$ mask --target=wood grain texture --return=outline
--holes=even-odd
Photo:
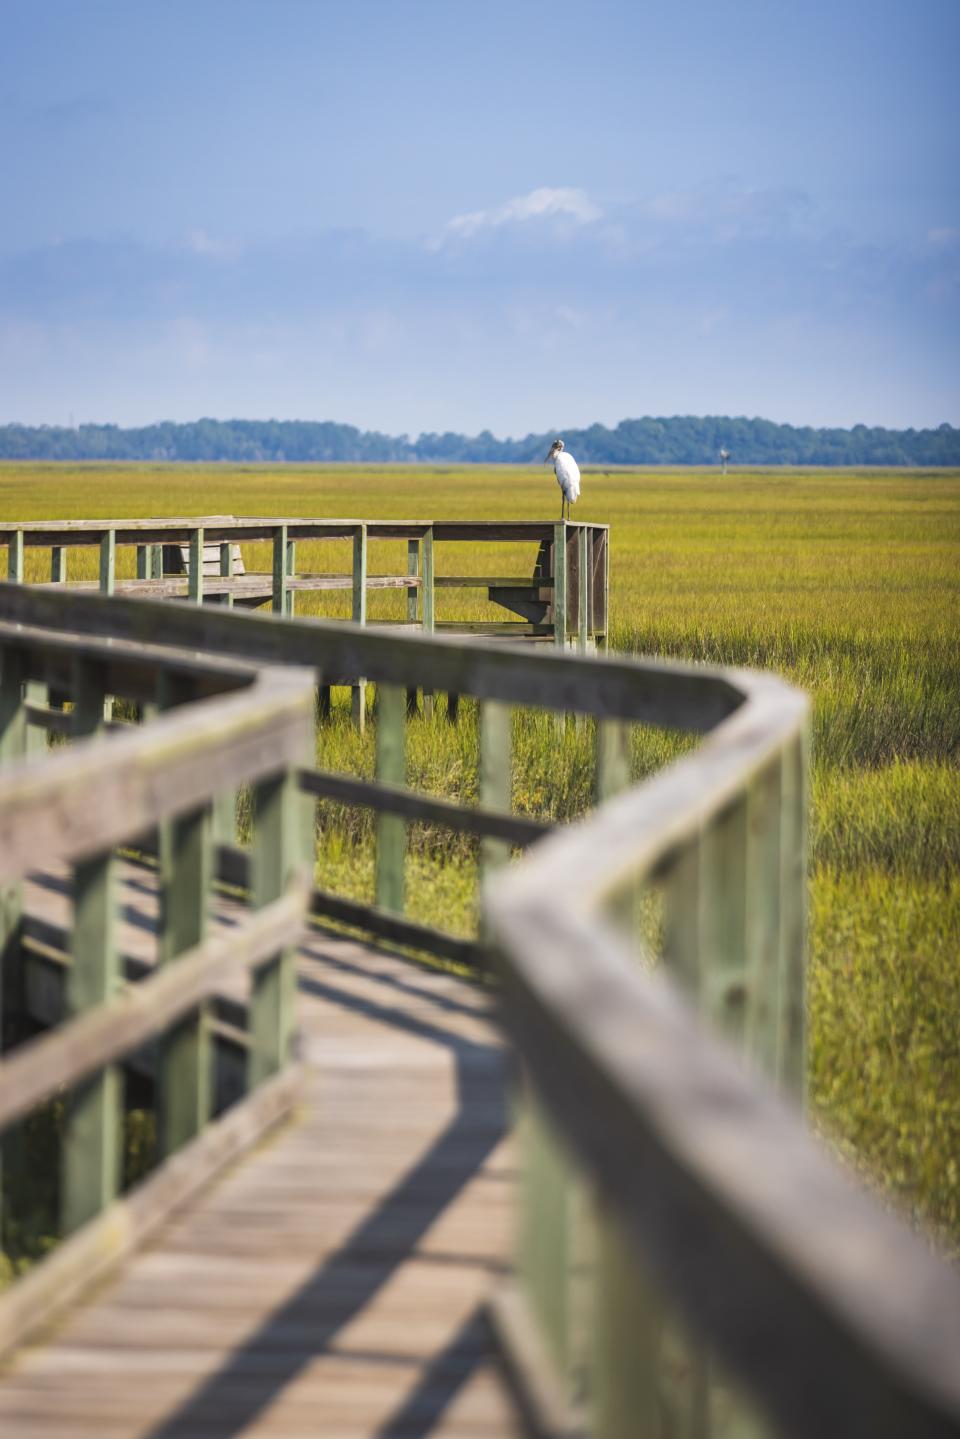
[[[165,1222],[87,1306],[73,1301],[46,1342],[20,1351],[0,1381],[0,1431],[32,1436],[217,1436],[387,1435],[517,1436],[516,1410],[497,1369],[480,1309],[507,1263],[513,1167],[506,1133],[505,1060],[482,989],[342,939],[314,937],[299,955],[299,1013],[304,1070],[298,1119]],[[0,1300],[0,1339],[9,1334]],[[190,1145],[171,1161],[177,1166],[192,1152]]]

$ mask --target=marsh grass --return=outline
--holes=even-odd
[[[956,472],[678,471],[587,471],[575,518],[611,523],[611,644],[620,651],[777,670],[813,694],[814,732],[809,1010],[811,1108],[816,1121],[863,1174],[960,1249],[960,1069],[958,1063],[960,916],[960,477]],[[420,518],[555,518],[556,488],[548,471],[514,468],[53,466],[0,466],[0,515],[12,518],[212,513]],[[515,717],[514,805],[522,813],[572,819],[590,804],[592,730],[525,712]],[[415,824],[407,861],[408,909],[414,917],[467,934],[476,924],[476,848],[471,840]],[[407,780],[435,794],[476,799],[476,711],[465,703],[456,730],[439,714],[408,725]],[[373,894],[373,819],[345,806],[318,806],[317,875],[324,885],[367,899]],[[373,734],[360,738],[350,726],[344,692],[318,736],[318,763],[357,774],[373,773]],[[438,546],[438,573],[528,573],[533,554],[517,545]],[[645,776],[694,744],[688,737],[638,728],[632,742],[634,773]],[[349,570],[345,542],[298,546],[300,569]],[[497,615],[475,591],[442,591],[442,617],[476,619]],[[406,572],[403,543],[372,544],[369,572]],[[346,617],[348,595],[299,597],[300,613]],[[370,618],[401,618],[403,596],[383,592],[370,596]],[[96,577],[96,550],[73,553],[70,576]],[[28,578],[47,578],[50,552],[27,552]],[[247,569],[269,569],[267,546],[244,546]],[[133,551],[119,555],[119,574],[133,574]]]

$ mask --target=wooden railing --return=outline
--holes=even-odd
[[[8,547],[8,580],[24,581],[29,550],[49,552],[49,583],[77,585],[107,594],[186,599],[197,604],[207,600],[248,607],[269,604],[274,614],[293,614],[298,593],[339,591],[350,593],[352,621],[367,624],[367,594],[381,589],[406,592],[406,617],[388,623],[496,637],[540,639],[587,648],[606,641],[609,573],[608,532],[606,525],[540,522],[396,521],[209,516],[185,518],[50,520],[0,526],[0,543]],[[443,544],[468,543],[475,554],[478,546],[505,543],[535,544],[528,573],[518,575],[437,573],[436,549]],[[462,589],[486,591],[488,600],[511,613],[512,619],[465,622],[439,613],[440,594]],[[348,547],[349,568],[341,572],[311,573],[298,569],[297,545],[320,542]],[[383,540],[402,541],[406,547],[404,573],[369,574],[368,544]],[[70,553],[92,547],[99,551],[99,578],[84,581],[70,574]],[[266,541],[272,547],[272,570],[261,573],[249,571],[241,546]],[[136,550],[136,577],[117,578],[117,554],[125,548]]]
[[[379,815],[376,905],[365,906],[314,890],[313,910],[434,954],[482,966],[493,954],[502,982],[504,1016],[523,1062],[523,1208],[516,1280],[494,1308],[494,1319],[525,1402],[546,1431],[604,1435],[757,1432],[744,1392],[787,1434],[947,1434],[960,1419],[960,1385],[954,1351],[960,1324],[960,1287],[954,1274],[845,1178],[802,1126],[807,702],[776,679],[698,667],[468,643],[436,635],[383,633],[350,625],[95,596],[2,585],[0,623],[54,629],[68,621],[74,634],[137,647],[163,631],[166,644],[240,663],[308,667],[314,685],[367,679],[377,684],[377,775],[372,782],[302,767],[300,791],[371,806]],[[595,722],[597,812],[544,837],[542,824],[511,813],[511,710],[529,705]],[[480,835],[486,886],[484,942],[461,941],[403,916],[404,825],[423,817]],[[404,785],[405,690],[412,685],[476,698],[480,739],[479,804],[471,808],[409,792]],[[709,736],[700,749],[644,785],[630,788],[628,726],[653,723]],[[222,843],[218,855],[223,877],[246,883],[250,861],[234,844]],[[522,862],[505,866],[510,850],[535,841]],[[45,726],[51,717],[37,704],[31,719]]]
[[[179,651],[0,622],[0,953],[5,1007],[23,1011],[29,944],[24,903],[25,880],[38,873],[67,889],[73,919],[55,946],[33,945],[66,962],[66,1016],[51,1031],[6,1049],[0,1064],[0,1130],[5,1130],[49,1100],[65,1096],[59,1228],[68,1241],[0,1301],[0,1352],[61,1305],[236,1151],[293,1103],[293,948],[304,927],[309,894],[304,809],[296,778],[304,756],[312,752],[313,688],[303,670],[260,668]],[[213,866],[213,816],[218,797],[249,784],[256,824],[250,858],[254,911],[221,933],[208,932]],[[124,1106],[119,1066],[149,1043],[159,1045],[156,1074],[158,1173],[131,1197],[119,1196]],[[117,942],[120,847],[158,852],[157,966],[132,984],[123,972]],[[214,1125],[211,999],[228,977],[249,972],[246,1099]],[[49,716],[28,699],[33,687],[56,688],[71,708],[54,714],[80,743],[38,756],[35,725]],[[147,725],[104,734],[105,702],[115,697],[155,713]],[[69,617],[65,598],[58,595],[61,622]]]

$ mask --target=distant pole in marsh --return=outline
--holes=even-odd
[[[724,448],[720,450],[720,456],[722,468],[722,474],[726,475],[728,462],[730,457],[730,452]]]

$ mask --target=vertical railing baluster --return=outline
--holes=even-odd
[[[420,569],[419,557],[420,553],[420,539],[407,540],[407,573],[409,578],[418,578]],[[419,599],[418,588],[408,588],[406,592],[406,615],[408,623],[415,624],[418,618]]]
[[[204,533],[203,527],[198,527],[191,532],[189,546],[188,601],[195,604],[203,603]]]
[[[285,563],[285,602],[284,613],[289,616],[294,616],[296,605],[296,592],[289,587],[289,580],[295,578],[296,572],[296,543],[289,539],[286,546]]]
[[[24,699],[25,658],[22,652],[8,648],[0,652],[0,768],[24,756],[27,742],[27,730]],[[22,990],[22,978],[20,945],[23,903],[23,884],[20,880],[10,883],[0,883],[0,1045],[2,1045],[4,1010]]]
[[[111,1064],[76,1089],[67,1104],[63,1149],[62,1223],[65,1232],[72,1232],[112,1201],[119,1185],[121,1105],[120,1069]],[[71,941],[72,962],[67,985],[67,1009],[73,1015],[112,999],[122,979],[115,937],[116,909],[116,861],[111,850],[77,863],[74,870],[74,914]],[[90,737],[102,729],[107,705],[105,668],[100,662],[78,659],[74,666],[72,731],[75,738]]]
[[[63,546],[53,546],[51,552],[51,582],[56,583],[67,583],[67,548]]]
[[[567,571],[566,526],[565,522],[558,522],[554,526],[553,555],[553,616],[555,645],[561,648],[565,647],[567,635]]]
[[[68,1234],[103,1210],[116,1197],[119,1181],[121,1133],[121,1091],[119,1066],[112,1063],[75,1088],[67,1103],[63,1149],[62,1226]],[[71,943],[72,962],[67,985],[67,1009],[74,1016],[113,999],[121,979],[115,937],[116,862],[111,850],[80,862],[74,867],[74,910]]]
[[[776,1080],[778,1074],[780,1041],[779,1024],[781,864],[782,820],[781,811],[782,775],[779,757],[755,776],[749,785],[747,807],[746,894],[746,971],[749,990],[747,1048],[767,1075]]]
[[[284,614],[286,610],[287,594],[287,525],[281,525],[274,528],[272,547],[272,600],[271,607],[274,614]]]
[[[376,715],[376,779],[390,783],[403,784],[405,780],[405,734],[406,712],[404,689],[400,686],[389,684],[378,684]],[[378,816],[375,890],[377,907],[403,913],[405,896],[404,869],[406,846],[406,821],[402,815],[383,813]]]
[[[629,786],[631,779],[630,727],[627,722],[615,719],[598,719],[595,724],[594,755],[594,801],[598,805],[620,793]],[[636,895],[628,889],[614,897],[607,907],[609,916],[623,931],[633,937],[636,917]]]
[[[693,1002],[699,999],[701,980],[701,845],[700,836],[687,841],[673,857],[663,878],[663,963]]]
[[[578,579],[579,585],[578,608],[578,647],[581,652],[586,652],[589,638],[589,617],[590,573],[589,564],[588,533],[586,525],[581,525],[578,530]]]
[[[662,1425],[659,1361],[663,1313],[661,1301],[639,1264],[632,1246],[623,1234],[621,1221],[600,1203],[596,1210],[595,1268],[597,1293],[594,1314],[593,1345],[593,1385],[590,1433],[597,1439],[635,1439],[639,1436],[660,1436],[668,1432]]]
[[[222,542],[219,546],[219,571],[221,578],[232,579],[234,570],[233,546],[231,542]],[[221,597],[221,604],[232,609],[234,602],[232,589],[227,591]]]
[[[164,575],[163,544],[150,545],[151,559],[150,568],[151,574],[154,579],[162,579]]]
[[[751,995],[747,956],[746,927],[747,798],[744,792],[705,827],[702,843],[701,981],[704,1013],[740,1049],[745,1048],[749,1034]]]
[[[159,938],[160,964],[176,963],[177,957],[206,938],[213,871],[211,806],[207,804],[173,818],[160,829],[161,922]],[[207,1004],[175,1024],[162,1038],[159,1079],[158,1128],[160,1155],[169,1156],[203,1129],[210,1115],[212,1102],[212,1045]]]
[[[149,546],[145,545],[137,545],[136,550],[136,576],[138,580],[145,580],[150,578],[151,558],[151,551]]]
[[[782,1087],[803,1105],[807,1091],[805,1030],[807,922],[807,830],[809,767],[809,730],[805,727],[801,734],[786,747],[782,756],[781,835],[779,985],[779,1073]]]
[[[362,625],[366,625],[367,603],[367,526],[361,523],[355,530],[353,539],[352,600],[352,622]],[[366,684],[364,678],[358,678],[352,687],[352,713],[354,722],[362,733],[365,723],[366,695]]]
[[[99,568],[99,588],[101,593],[105,595],[113,595],[115,588],[116,547],[116,537],[115,530],[111,528],[103,533],[100,543]]]
[[[420,539],[412,539],[407,541],[407,575],[411,578],[419,578],[420,565],[419,561],[420,549]],[[406,593],[406,617],[408,625],[415,625],[418,619],[419,607],[419,594],[417,588],[407,588]],[[416,685],[407,688],[407,712],[410,716],[417,714],[418,700],[418,691]]]
[[[664,966],[696,1008],[701,1004],[701,956],[703,913],[702,876],[702,835],[696,834],[673,855],[662,877],[663,917],[662,959]],[[662,1406],[670,1417],[669,1432],[679,1439],[706,1439],[710,1432],[711,1368],[708,1348],[684,1326],[679,1324],[669,1312],[663,1312],[660,1339],[659,1387]],[[673,1361],[664,1365],[664,1349],[671,1351]]]
[[[482,806],[510,813],[512,805],[512,709],[508,703],[492,700],[481,700],[479,706],[479,799]],[[480,840],[480,880],[481,886],[491,873],[509,858],[510,845],[504,840],[485,835]]]
[[[8,554],[7,577],[9,583],[22,583],[24,579],[24,534],[22,530],[17,530],[12,533],[8,542]]]
[[[434,535],[432,525],[424,531],[422,539],[422,627],[424,633],[432,633],[435,628],[435,604],[436,600],[435,581]]]
[[[282,896],[294,872],[302,865],[304,832],[302,800],[294,767],[254,785],[253,903],[258,909]],[[249,1012],[250,1046],[248,1065],[248,1085],[251,1090],[290,1061],[295,1030],[295,949],[288,945],[253,971]]]

